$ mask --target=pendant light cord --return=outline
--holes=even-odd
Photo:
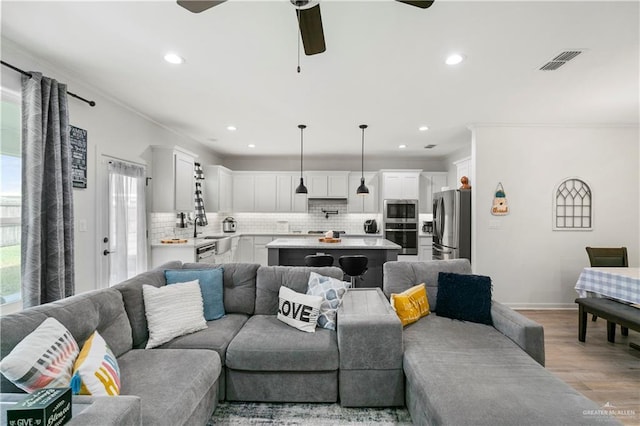
[[[301,135],[301,152],[300,157],[301,155],[301,162],[300,160],[301,166],[301,179],[303,176],[303,131],[304,127],[300,127]]]
[[[362,130],[362,141],[361,160],[361,170],[362,172],[361,177],[363,177],[364,167],[364,133],[365,129],[363,127]]]

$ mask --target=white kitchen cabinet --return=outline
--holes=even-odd
[[[195,187],[194,170],[195,154],[176,146],[152,146],[152,192],[153,196],[152,205],[152,211],[159,212],[193,211],[195,207],[194,202]]]
[[[232,212],[232,198],[233,190],[232,171],[222,166],[212,165],[214,166],[204,166],[203,168],[205,179],[203,183],[205,212]]]
[[[254,176],[254,212],[272,212],[276,211],[276,207],[277,177],[275,173],[261,173]]]
[[[421,170],[409,170],[407,171],[382,171],[382,200],[389,199],[419,199],[420,191],[419,192],[420,174]]]
[[[433,246],[432,236],[419,236],[419,257],[420,261],[428,261],[432,260],[432,244]]]
[[[253,262],[258,263],[263,266],[268,266],[268,250],[265,245],[274,240],[272,236],[253,236],[254,243]]]
[[[364,173],[365,183],[369,190],[369,195],[359,195],[355,192],[360,185],[361,176],[362,176],[361,172],[354,172],[349,174],[348,195],[348,201],[347,210],[351,213],[379,213],[378,192],[378,173],[368,172]]]
[[[281,212],[307,212],[307,194],[296,194],[295,191],[299,183],[299,176],[291,174],[283,174],[279,173],[276,178],[277,179],[276,198],[276,211]]]
[[[167,262],[174,261],[190,262],[195,262],[195,250],[193,244],[186,244],[182,245],[178,244],[169,244],[165,245],[155,245],[151,246],[151,267],[155,268]]]
[[[252,236],[240,236],[238,238],[237,247],[234,253],[234,262],[241,263],[254,263],[254,240]]]
[[[420,177],[420,201],[419,203],[420,213],[432,213],[433,207],[432,203],[433,197],[433,193],[441,191],[442,187],[447,187],[448,174],[445,172],[423,172]]]
[[[457,161],[453,163],[456,167],[456,180],[455,184],[451,185],[453,189],[454,188],[459,188],[461,184],[461,177],[466,176],[469,180],[469,185],[473,185],[473,182],[471,180],[473,172],[473,167],[471,157],[468,157]]]
[[[233,193],[232,199],[233,201],[233,212],[254,212],[254,194],[255,176],[251,174],[234,172],[232,177]]]
[[[307,174],[306,185],[308,189],[308,198],[327,198],[346,199],[348,196],[348,180],[349,172],[308,172]]]

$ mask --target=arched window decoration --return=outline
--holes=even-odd
[[[578,178],[567,178],[558,185],[554,194],[554,230],[591,230],[593,225],[592,193],[588,184],[584,181]]]

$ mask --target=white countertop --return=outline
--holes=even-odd
[[[254,232],[237,232],[233,233],[207,233],[206,236],[223,237],[259,236],[270,236],[278,238],[303,239],[315,239],[315,241],[322,236],[318,234],[296,233]],[[200,235],[198,238],[187,238],[187,243],[182,243],[170,244],[162,243],[158,240],[151,243],[151,247],[168,247],[172,248],[189,247],[195,248],[214,241],[216,239],[206,239]],[[378,239],[382,238],[382,234],[357,234],[342,234],[341,239],[364,239],[368,240],[373,239]],[[334,243],[324,243],[327,244],[336,244]]]
[[[307,238],[279,238],[267,244],[265,248],[309,248],[326,250],[331,248],[338,249],[369,249],[392,250],[400,250],[401,246],[383,238],[341,238],[341,242],[331,243],[320,242],[318,237],[309,237]]]

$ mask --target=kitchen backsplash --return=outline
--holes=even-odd
[[[353,234],[364,234],[363,224],[366,219],[376,219],[378,223],[379,233],[382,225],[382,214],[347,213],[347,203],[323,200],[309,200],[308,213],[237,213],[232,215],[237,222],[237,233],[277,233],[277,223],[283,221],[288,222],[289,232],[325,231],[329,230],[342,231]],[[151,213],[151,219],[150,236],[153,241],[172,237],[185,238],[193,236],[193,227],[183,228],[175,228],[176,218],[175,213]],[[203,235],[222,233],[222,221],[228,214],[207,213],[208,226],[202,229]],[[339,214],[330,214],[327,219],[323,211],[337,211]],[[201,230],[199,226],[198,230],[199,234]]]

